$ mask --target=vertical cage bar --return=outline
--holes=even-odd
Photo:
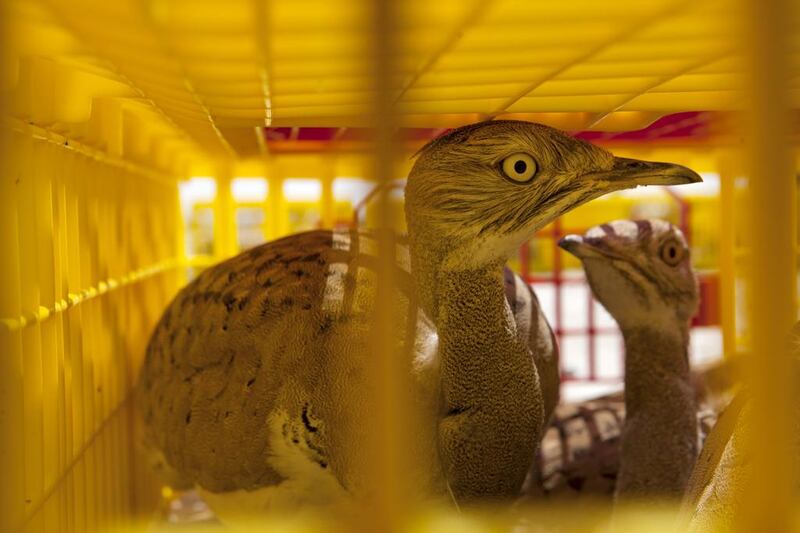
[[[562,291],[563,287],[561,250],[558,244],[563,235],[563,231],[561,218],[557,218],[553,223],[551,236],[552,234],[553,266],[552,275],[555,299],[555,314],[554,318],[555,334],[561,342],[564,331],[562,318],[563,298]]]
[[[264,165],[265,169],[264,173],[267,178],[268,187],[267,188],[267,196],[265,206],[266,225],[265,236],[265,241],[270,241],[275,239],[280,235],[279,224],[280,208],[282,193],[282,185],[281,181],[276,175],[276,164],[268,160]]]
[[[591,289],[588,285],[588,278],[586,287],[587,291],[587,326],[588,348],[588,357],[589,379],[591,381],[597,380],[597,359],[596,354],[597,330],[595,322],[594,303],[594,298]]]
[[[268,163],[268,210],[270,222],[271,233],[267,235],[267,240],[273,240],[287,235],[289,223],[288,218],[288,207],[287,202],[284,196],[284,187],[285,175],[282,165],[278,162],[274,160]]]
[[[331,157],[324,157],[323,174],[320,178],[322,187],[320,192],[322,192],[320,201],[321,209],[320,225],[324,228],[333,228],[335,221],[335,200],[333,194],[333,182],[335,178],[335,160]]]
[[[394,74],[395,44],[394,24],[398,15],[396,3],[390,0],[370,0],[371,21],[367,21],[371,29],[368,58],[374,98],[372,103],[371,124],[374,133],[372,170],[374,178],[381,190],[375,199],[378,252],[376,304],[371,343],[372,380],[375,423],[370,436],[371,490],[374,497],[370,504],[370,530],[400,531],[404,519],[408,519],[408,450],[406,429],[410,427],[407,410],[409,394],[409,368],[394,342],[397,336],[393,331],[397,324],[395,303],[397,296],[395,242],[392,236],[395,226],[388,185],[394,177],[396,156],[394,142],[396,124],[391,83]]]
[[[6,531],[18,527],[24,519],[25,506],[23,494],[24,490],[24,437],[21,431],[24,415],[22,407],[23,389],[22,332],[7,331],[0,325],[0,404],[3,408],[0,412],[0,465],[5,480],[0,485],[0,530]],[[21,308],[19,282],[19,263],[16,192],[12,172],[14,158],[12,135],[4,129],[0,134],[0,218],[0,239],[4,244],[3,254],[0,258],[0,317],[17,317]]]
[[[21,407],[25,417],[22,427],[24,431],[25,445],[24,457],[26,514],[29,514],[34,502],[38,503],[43,492],[44,473],[43,469],[44,447],[42,398],[43,394],[40,325],[36,324],[22,330],[22,345],[23,353],[22,364],[23,399]],[[40,301],[40,287],[36,277],[36,271],[39,265],[35,244],[36,236],[34,224],[35,209],[34,205],[36,195],[34,175],[40,168],[42,163],[33,154],[40,155],[37,142],[25,137],[22,149],[18,155],[22,163],[17,174],[18,207],[17,218],[20,268],[18,282],[20,286],[21,306],[23,310],[38,308]]]
[[[747,371],[753,404],[749,441],[754,453],[752,481],[746,486],[744,519],[737,522],[743,531],[787,531],[791,529],[790,514],[793,498],[793,485],[790,448],[790,363],[785,354],[787,335],[796,317],[796,265],[795,261],[796,225],[795,181],[793,177],[788,142],[789,137],[787,75],[787,42],[790,4],[788,0],[750,0],[745,2],[744,23],[749,34],[748,44],[750,107],[745,124],[749,141],[749,239],[752,252],[749,262],[748,309],[752,338],[752,353],[748,359]]]
[[[727,159],[723,159],[720,164],[719,237],[719,303],[724,357],[731,357],[735,355],[737,349],[735,282],[735,272],[736,222],[734,214],[735,196],[735,179],[732,162]]]
[[[231,186],[232,177],[231,170],[228,166],[224,166],[218,171],[216,176],[217,188],[214,206],[214,255],[219,259],[230,257],[237,252],[237,238],[236,215]]]
[[[523,244],[520,248],[519,256],[520,272],[521,277],[529,284],[531,279],[530,266],[530,254],[531,242],[529,241]]]

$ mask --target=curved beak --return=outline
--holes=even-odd
[[[526,231],[536,231],[560,215],[591,200],[615,191],[634,188],[641,185],[676,185],[702,182],[701,176],[689,168],[677,164],[645,161],[614,156],[611,168],[600,171],[587,172],[576,179],[564,180],[560,187],[543,199],[539,198],[538,211],[530,210],[530,217],[526,221]],[[571,252],[570,248],[564,248]]]
[[[579,259],[583,259],[587,253],[591,253],[591,249],[585,242],[582,236],[573,234],[570,234],[560,239],[558,243],[559,247],[571,254]]]
[[[596,246],[580,235],[571,234],[559,239],[558,246],[582,261],[590,258],[613,257],[614,255]]]
[[[655,162],[619,157],[615,157],[613,167],[608,171],[591,174],[591,178],[615,190],[638,187],[640,185],[676,185],[702,182],[701,176],[692,170],[684,166],[670,163]]]

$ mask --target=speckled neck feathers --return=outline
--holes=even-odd
[[[452,491],[460,501],[482,500],[515,496],[520,489],[533,459],[543,425],[544,411],[539,378],[529,349],[517,336],[512,317],[504,296],[500,265],[473,271],[443,271],[438,273],[437,299],[439,303],[436,323],[439,337],[441,372],[440,376],[442,417],[439,423],[439,448],[443,468]]]
[[[626,418],[622,439],[622,458],[616,495],[627,500],[660,497],[679,498],[683,493],[696,459],[698,445],[695,397],[689,379],[689,368],[687,348],[688,330],[686,324],[672,328],[637,328],[623,330],[626,349],[625,374],[625,396]]]

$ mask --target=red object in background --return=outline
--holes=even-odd
[[[691,323],[692,327],[707,326],[716,326],[720,324],[719,298],[719,277],[718,273],[702,273],[698,275],[699,293],[700,298],[699,303],[698,312],[693,318]]]
[[[731,114],[722,112],[702,111],[690,111],[662,116],[645,128],[631,131],[583,131],[571,132],[575,137],[595,143],[607,145],[621,144],[625,145],[654,143],[703,143],[715,138],[725,138],[731,135]],[[325,152],[369,149],[368,143],[373,136],[370,128],[358,127],[269,127],[260,129],[270,152]],[[406,148],[414,151],[424,143],[448,132],[451,128],[399,128],[395,138],[398,143],[406,143]],[[800,113],[794,113],[793,118],[793,134],[796,138],[800,133]]]
[[[724,114],[714,112],[693,111],[666,115],[656,120],[648,126],[639,130],[619,132],[589,131],[573,132],[574,136],[591,142],[606,143],[645,143],[657,140],[664,141],[685,140],[702,141],[719,132],[719,128],[711,128]],[[304,127],[300,128],[282,127],[262,128],[263,135],[270,152],[319,152],[340,150],[355,146],[363,149],[372,136],[370,129],[362,127]],[[418,148],[421,144],[447,132],[450,128],[400,128],[397,133],[396,141],[409,143],[412,149]]]
[[[695,140],[706,136],[710,133],[708,126],[713,118],[714,113],[693,111],[672,114],[661,117],[645,128],[639,130],[619,132],[587,131],[575,133],[576,137],[592,142],[618,141],[623,142],[649,142],[656,140],[691,138]]]

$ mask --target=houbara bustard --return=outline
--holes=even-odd
[[[606,401],[603,409],[596,402],[587,402],[586,409],[597,415],[590,423],[596,426],[594,433],[588,432],[584,452],[593,451],[604,464],[588,465],[583,479],[573,476],[572,483],[592,482],[602,486],[602,480],[588,479],[602,473],[615,480],[616,494],[623,498],[681,497],[696,459],[698,446],[698,421],[694,387],[691,382],[688,353],[689,345],[689,321],[697,309],[698,299],[697,282],[692,268],[689,248],[680,229],[664,220],[619,220],[591,228],[583,236],[569,235],[560,241],[560,246],[581,260],[593,295],[608,311],[619,325],[625,345],[624,408],[619,410],[619,402]],[[618,434],[621,425],[620,439],[603,445]],[[573,459],[573,467],[581,465],[579,459]]]
[[[689,341],[688,321],[694,313],[698,300],[697,286],[686,241],[680,229],[663,220],[620,220],[591,228],[582,236],[570,235],[561,240],[560,246],[581,260],[593,294],[618,323],[625,343],[625,390],[622,396],[614,395],[577,404],[559,406],[539,450],[537,475],[526,482],[526,493],[572,496],[582,493],[593,497],[618,491],[623,496],[680,496],[695,460],[698,424],[702,435],[709,431],[717,417],[712,410],[695,408],[697,392],[691,382],[688,357]]]
[[[583,465],[574,455],[554,458],[564,478],[572,476],[571,482],[603,484],[588,478],[602,471],[617,478],[617,494],[625,499],[683,498],[680,529],[693,531],[732,530],[744,504],[745,489],[752,475],[753,461],[747,438],[753,414],[748,390],[740,390],[720,415],[708,409],[695,413],[695,397],[688,369],[688,321],[697,305],[697,288],[685,239],[679,229],[664,220],[615,221],[592,228],[583,236],[569,236],[561,241],[561,246],[581,259],[594,295],[619,323],[626,347],[624,406],[620,410],[615,399],[600,399],[567,409],[555,417],[567,419],[594,414],[591,421],[599,431],[613,434],[621,424],[621,442],[610,442],[601,435],[593,435],[584,446],[607,460],[606,464]],[[790,333],[787,351],[792,360],[796,384],[800,375],[800,321]],[[800,450],[800,409],[794,408],[789,432],[795,454]],[[696,460],[696,430],[701,434],[702,451]],[[550,477],[552,491],[561,480]],[[800,405],[796,392],[791,405]],[[545,456],[540,461],[544,467],[549,459]],[[603,422],[597,418],[598,412],[604,415]]]
[[[368,435],[370,386],[364,371],[369,355],[369,326],[374,307],[374,241],[367,233],[315,231],[294,235],[254,248],[204,271],[174,298],[153,333],[140,376],[139,399],[149,440],[164,456],[168,469],[212,496],[247,493],[261,510],[364,498],[378,484],[362,466],[363,447],[358,435]],[[640,185],[672,185],[701,181],[697,173],[678,165],[618,158],[603,149],[546,126],[518,121],[490,121],[459,128],[429,143],[419,153],[408,178],[405,194],[408,241],[397,245],[397,264],[411,273],[397,276],[395,343],[413,345],[413,369],[420,405],[430,406],[419,423],[420,469],[415,475],[420,494],[451,495],[460,503],[515,497],[530,469],[546,418],[539,366],[548,358],[520,334],[504,290],[503,264],[535,231],[568,210],[607,193]]]

